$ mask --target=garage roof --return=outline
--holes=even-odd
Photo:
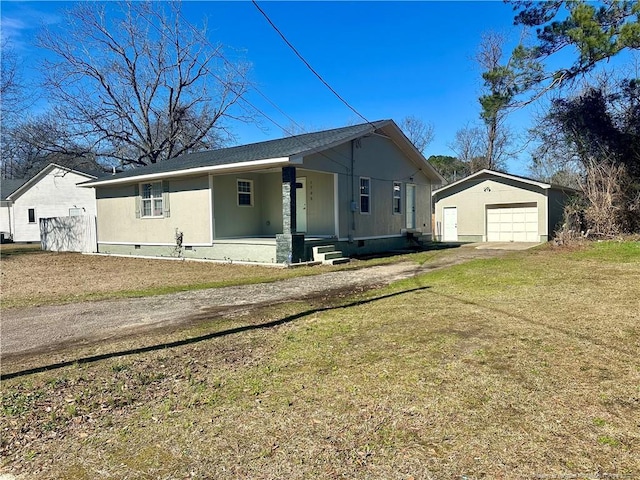
[[[539,181],[525,177],[520,176],[488,169],[483,169],[459,180],[432,192],[432,197],[451,188],[476,178],[484,176],[491,176],[503,178],[530,185],[536,186],[542,189],[557,189],[565,191],[575,191],[574,189],[567,187],[549,183]]]

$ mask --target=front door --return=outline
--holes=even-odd
[[[410,184],[406,184],[406,229],[416,229],[416,185]]]
[[[448,207],[443,209],[443,220],[444,224],[443,229],[444,233],[443,237],[443,241],[458,241],[457,226],[457,207]]]
[[[307,231],[307,206],[306,183],[306,177],[300,177],[296,179],[296,233],[303,233]]]

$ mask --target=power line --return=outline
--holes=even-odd
[[[255,105],[245,98],[232,88],[229,87],[232,92],[237,95],[238,100],[247,104],[254,110],[283,131],[287,133],[301,145],[308,148],[313,149],[311,145],[307,143],[297,135],[293,134]],[[256,91],[281,113],[291,121],[295,125],[302,128],[297,122],[283,111],[271,100],[263,93],[256,88],[254,83],[248,80],[244,74],[231,62],[221,53],[216,54],[226,65],[231,67],[237,74],[254,87]],[[207,37],[206,37],[190,22],[186,19],[179,9],[177,14],[199,38],[203,42],[215,49]],[[338,175],[351,177],[355,173],[350,171],[350,167],[332,158],[322,151],[316,153],[339,166],[345,169],[349,173],[334,172]],[[186,54],[201,66],[213,77],[219,82],[223,83],[222,79],[206,65],[190,53]],[[369,176],[373,180],[388,182],[411,179],[420,169],[410,175],[402,178],[393,178],[389,179]],[[145,17],[148,24],[164,37],[167,38],[167,34],[155,24]],[[332,147],[328,149],[349,162],[350,158],[343,154],[335,148]],[[347,104],[354,112],[364,119],[366,123],[376,129],[378,128]]]
[[[227,84],[227,86],[237,97],[238,101],[244,102],[254,110],[293,138],[304,147],[313,148],[276,121],[234,89],[231,85]],[[214,72],[208,66],[188,52],[187,55],[205,69],[205,71],[221,84],[225,84],[222,78]],[[215,49],[208,39],[201,34],[188,20],[187,21],[179,10],[177,13],[181,18],[192,30],[197,33],[201,41]],[[226,65],[231,65],[238,74],[248,83],[253,85],[230,61],[226,59],[222,53],[217,53],[217,56],[224,61]],[[163,38],[168,38],[167,34],[161,29],[147,18],[144,17],[148,24],[154,28]],[[348,171],[349,167],[319,151],[319,154]],[[296,125],[300,127],[295,121],[285,113],[273,102],[260,92],[261,95],[266,99],[279,111],[288,118]],[[346,156],[342,155],[345,160],[349,160]],[[372,123],[368,123],[375,127]]]
[[[324,79],[309,63],[298,51],[284,35],[257,3],[256,0],[252,0],[253,4],[277,33],[278,33],[283,40],[296,55],[317,78],[347,107],[367,123],[375,127],[368,119],[361,114],[331,87]]]
[[[221,58],[225,65],[231,68],[240,76],[245,79],[247,83],[251,85],[252,89],[258,93],[262,97],[280,113],[284,116],[294,125],[305,133],[306,129],[285,112],[274,102],[259,89],[255,83],[251,81],[238,69],[234,63],[230,61],[221,53],[217,54]],[[201,41],[207,44],[211,47],[214,48],[210,41],[192,24],[185,18],[181,10],[177,10],[177,14],[182,20]],[[284,132],[292,135],[292,133],[281,127],[280,127]],[[262,114],[259,110],[258,112]]]

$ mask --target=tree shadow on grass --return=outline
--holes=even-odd
[[[315,308],[279,319],[256,325],[247,325],[176,341],[121,351],[80,358],[0,375],[0,381],[58,369],[77,364],[88,364],[112,358],[134,355],[198,343],[212,339],[254,330],[271,328],[289,323],[313,314],[359,306],[430,288],[426,286],[421,286],[389,294],[351,302],[344,304]]]

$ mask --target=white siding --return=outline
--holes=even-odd
[[[0,232],[4,232],[9,233],[13,230],[10,224],[10,209],[12,208],[9,204],[9,202],[2,201],[0,205]]]
[[[14,200],[12,215],[12,220],[14,228],[14,242],[31,242],[40,241],[39,218],[61,217],[68,216],[70,208],[78,208],[83,209],[83,213],[89,215],[96,215],[95,189],[79,187],[76,184],[88,181],[89,177],[57,168],[53,168],[48,173],[31,185]],[[29,223],[28,212],[31,208],[35,209],[35,223]]]

